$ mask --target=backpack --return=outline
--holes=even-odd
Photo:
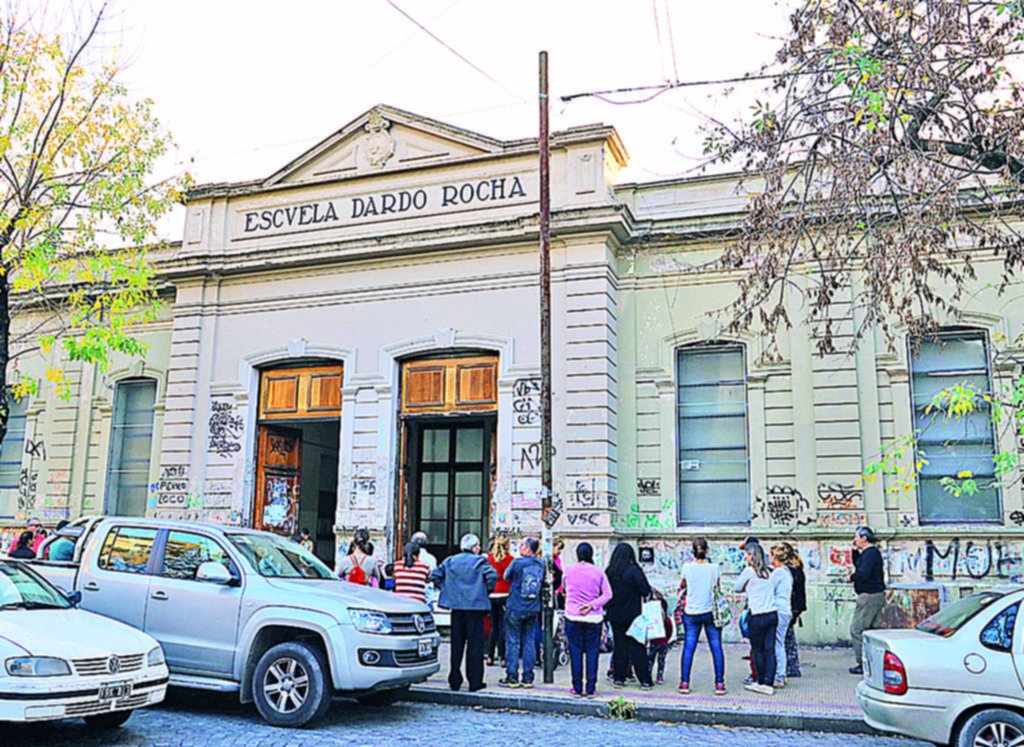
[[[539,568],[535,564],[531,564],[531,566],[524,570],[520,583],[520,596],[525,601],[533,601],[539,598],[545,574],[543,567]]]
[[[361,585],[367,585],[367,579],[366,572],[356,560],[354,555],[350,555],[349,558],[353,566],[348,572],[346,576],[346,580],[351,583]]]

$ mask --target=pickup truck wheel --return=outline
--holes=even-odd
[[[112,713],[100,715],[85,717],[84,720],[88,728],[94,730],[99,731],[110,730],[118,728],[128,721],[132,714],[132,710],[125,710]]]
[[[971,717],[963,726],[955,743],[956,747],[1008,747],[1012,745],[1024,744],[1024,717],[1017,713],[1002,709],[988,709],[980,712]]]
[[[358,697],[357,700],[361,705],[373,707],[387,707],[392,705],[408,693],[410,686],[406,686],[397,688],[385,690]]]
[[[273,726],[296,728],[310,725],[324,716],[331,705],[332,699],[330,676],[325,658],[319,650],[303,642],[287,642],[273,646],[260,659],[252,675],[252,686],[254,701],[262,717]]]

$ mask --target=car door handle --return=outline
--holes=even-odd
[[[168,596],[166,592],[159,590],[151,593],[151,598],[155,600],[168,600]]]
[[[84,590],[91,591],[99,591],[100,588],[97,582],[91,581],[83,585]]]

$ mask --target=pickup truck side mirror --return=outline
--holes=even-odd
[[[196,580],[223,585],[229,585],[233,583],[233,577],[229,570],[222,563],[212,562],[204,562],[198,568],[196,574]]]
[[[83,598],[81,591],[77,590],[72,592],[68,592],[63,590],[61,590],[65,597],[71,604],[72,606],[76,608],[80,606]]]

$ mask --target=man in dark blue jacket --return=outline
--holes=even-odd
[[[520,686],[519,673],[520,657],[522,661],[522,687],[529,688],[533,686],[536,657],[538,621],[541,609],[541,594],[546,572],[544,562],[536,556],[541,545],[536,538],[531,537],[523,540],[520,546],[520,557],[515,559],[506,570],[505,579],[510,583],[510,591],[506,606],[505,630],[506,640],[506,677],[498,682],[499,686],[514,688]]]
[[[869,527],[863,526],[856,529],[852,558],[854,566],[849,577],[857,596],[855,609],[851,623],[850,630],[856,661],[856,665],[849,670],[851,674],[863,675],[863,633],[867,630],[876,629],[882,627],[882,613],[885,603],[884,560],[877,546],[878,539]]]
[[[464,654],[466,662],[466,675],[471,693],[484,688],[484,619],[491,609],[489,594],[496,587],[497,573],[481,553],[480,539],[471,533],[462,537],[460,544],[461,552],[446,559],[431,573],[429,579],[440,591],[439,606],[451,610],[451,644],[449,685],[452,690],[459,690],[463,681],[461,670]]]

